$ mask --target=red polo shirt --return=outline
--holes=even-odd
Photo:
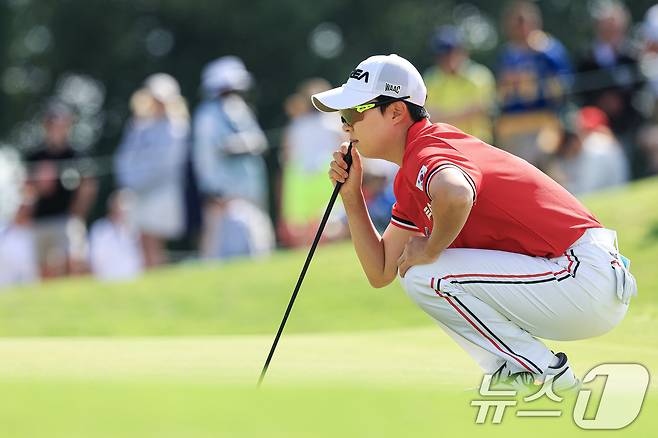
[[[451,167],[461,170],[475,192],[475,202],[465,225],[450,247],[491,249],[551,258],[559,256],[589,228],[603,227],[592,214],[569,192],[539,170],[524,160],[492,146],[449,125],[440,123],[431,124],[427,119],[413,124],[408,132],[403,163],[395,178],[394,187],[396,202],[393,207],[391,223],[404,229],[419,231],[429,236],[433,226],[428,188],[433,177],[444,168]]]

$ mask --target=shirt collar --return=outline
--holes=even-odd
[[[409,145],[418,137],[421,131],[422,131],[433,124],[427,118],[423,118],[423,119],[415,123],[409,127],[407,134],[404,153],[403,158],[403,165],[408,153],[409,153],[410,149]]]
[[[423,118],[423,119],[415,123],[409,127],[407,134],[405,146],[405,151],[409,144],[416,139],[422,130],[432,125],[432,124],[427,118]]]

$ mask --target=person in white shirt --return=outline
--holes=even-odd
[[[90,263],[93,274],[99,279],[105,281],[128,280],[138,277],[144,270],[144,261],[138,231],[129,220],[131,206],[135,199],[130,192],[124,190],[113,193],[108,200],[108,216],[98,220],[92,225],[89,238],[90,244]]]
[[[581,195],[623,185],[630,179],[630,168],[628,160],[622,147],[610,129],[607,117],[603,111],[595,107],[584,107],[579,111],[575,129],[571,132],[566,132],[555,161],[548,172],[555,179],[574,195]]]
[[[38,281],[39,277],[39,271],[35,237],[32,225],[33,206],[36,200],[36,194],[25,184],[26,174],[17,154],[7,149],[0,149],[0,288]]]
[[[143,87],[135,92],[131,99],[131,108],[134,115],[126,125],[123,138],[115,156],[116,181],[120,187],[133,191],[138,199],[134,213],[136,225],[140,231],[146,266],[150,268],[167,262],[166,242],[179,238],[185,231],[184,183],[185,161],[188,150],[189,116],[185,100],[181,94],[178,82],[169,74],[159,73],[149,76],[146,80]]]
[[[24,197],[24,201],[20,206],[12,222],[5,224],[0,224],[0,288],[21,284],[33,283],[39,280],[39,273],[35,237],[31,224],[31,220],[33,200]]]

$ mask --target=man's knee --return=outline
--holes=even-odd
[[[442,307],[445,306],[441,291],[437,289],[438,281],[436,270],[431,265],[418,265],[410,268],[402,280],[403,287],[409,297],[421,307],[425,309],[438,306]],[[452,289],[449,293],[457,292]]]
[[[401,281],[403,288],[409,297],[417,303],[419,303],[421,296],[426,296],[429,283],[424,280],[424,276],[419,266],[412,266],[407,271]]]

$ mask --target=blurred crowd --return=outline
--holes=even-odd
[[[314,77],[304,81],[282,106],[289,119],[278,148],[281,173],[270,179],[264,157],[272,146],[245,97],[256,79],[238,57],[225,56],[208,63],[200,74],[201,101],[191,114],[175,78],[163,72],[147,77],[128,102],[133,116],[125,122],[123,136],[112,159],[115,189],[106,201],[105,216],[90,223],[90,210],[97,201],[98,187],[95,160],[74,150],[69,139],[77,118],[72,108],[56,100],[45,103],[42,116],[43,142],[37,150],[21,158],[25,177],[20,189],[20,206],[7,223],[0,223],[0,286],[56,277],[91,273],[102,280],[128,280],[169,261],[168,245],[185,235],[192,236],[195,258],[219,260],[266,256],[275,249],[308,245],[313,238],[332,189],[326,174],[333,150],[346,138],[337,115],[314,111],[309,96],[332,87],[326,80]],[[658,174],[658,4],[646,11],[639,33],[631,35],[631,17],[623,2],[603,1],[593,15],[593,34],[585,50],[570,50],[543,28],[541,12],[533,2],[517,1],[506,5],[501,26],[506,39],[493,66],[481,65],[470,58],[471,47],[458,26],[440,26],[429,38],[433,65],[423,74],[428,88],[427,108],[433,121],[450,124],[529,161],[577,196],[620,185],[631,180]],[[393,198],[392,184],[397,166],[378,160],[364,160],[364,194],[375,226],[381,231],[388,225]],[[324,239],[333,240],[350,236],[340,205],[332,215]]]

